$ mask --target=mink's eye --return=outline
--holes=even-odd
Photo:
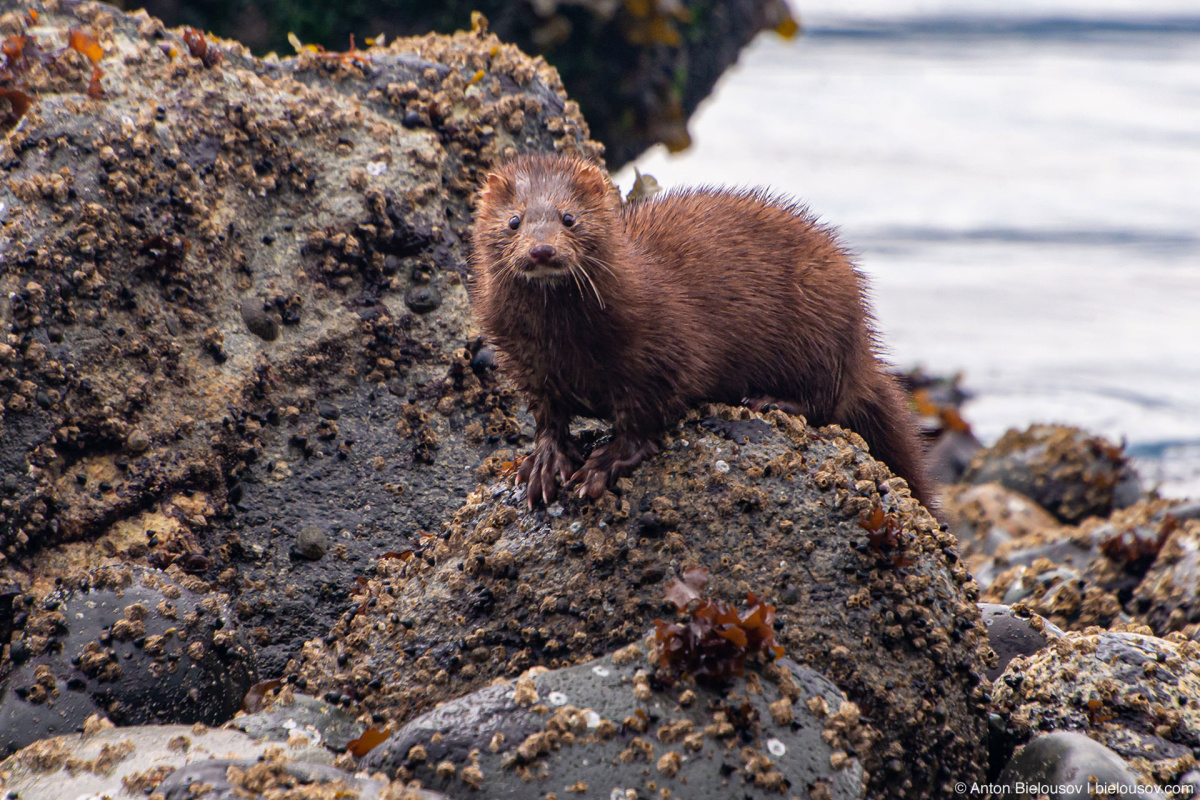
[[[521,220],[519,215],[513,215],[508,222],[508,227],[512,230],[516,230],[519,228]]]
[[[576,220],[574,215],[568,212],[562,215],[562,224],[567,227],[573,226]]]

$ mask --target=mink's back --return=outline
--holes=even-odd
[[[662,323],[689,340],[685,350],[704,356],[688,367],[706,398],[736,402],[747,396],[774,395],[802,400],[816,423],[835,414],[845,391],[874,372],[873,337],[863,299],[863,281],[834,234],[803,207],[760,191],[735,191],[703,188],[669,193],[625,207],[622,218],[644,289],[657,299]]]

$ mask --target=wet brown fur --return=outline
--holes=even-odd
[[[812,425],[837,423],[860,433],[874,455],[907,480],[915,495],[928,505],[933,500],[924,474],[920,441],[902,395],[876,354],[876,339],[864,296],[864,280],[830,229],[817,223],[805,208],[764,192],[704,188],[671,192],[623,206],[603,170],[573,157],[531,154],[512,161],[491,174],[481,194],[474,232],[471,283],[474,312],[483,329],[496,345],[504,371],[527,397],[538,427],[533,455],[523,463],[519,478],[529,482],[529,502],[553,500],[556,480],[580,483],[580,495],[598,496],[614,479],[657,450],[658,436],[690,407],[706,401],[762,406],[769,401],[805,415]],[[613,438],[584,464],[568,432],[572,416],[614,419]],[[538,264],[529,251],[536,245],[551,245],[556,256],[549,264]],[[572,227],[562,224],[564,212],[576,217]],[[529,269],[556,272],[529,278]],[[519,215],[519,228],[509,229],[512,216]]]

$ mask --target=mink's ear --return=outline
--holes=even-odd
[[[611,185],[606,174],[602,169],[591,164],[582,164],[579,169],[574,182],[581,194],[593,197],[604,197],[611,191]]]
[[[505,199],[512,196],[514,189],[513,185],[510,179],[500,174],[492,172],[488,174],[484,185],[481,190],[480,195],[481,199],[488,199],[494,201]]]

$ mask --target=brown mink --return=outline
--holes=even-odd
[[[480,195],[473,237],[470,292],[477,321],[497,347],[501,367],[527,397],[536,425],[534,450],[519,468],[518,480],[527,482],[529,504],[554,500],[556,476],[584,496],[597,497],[617,478],[657,451],[660,435],[689,408],[707,400],[762,408],[769,402],[805,416],[812,425],[836,423],[860,433],[874,455],[907,481],[916,497],[928,505],[933,499],[924,475],[921,446],[911,412],[876,353],[876,338],[864,297],[864,280],[830,229],[818,223],[805,208],[764,192],[704,188],[676,191],[623,205],[603,169],[573,156],[523,155],[489,173]],[[573,416],[615,420],[611,439],[583,459],[568,430]]]

